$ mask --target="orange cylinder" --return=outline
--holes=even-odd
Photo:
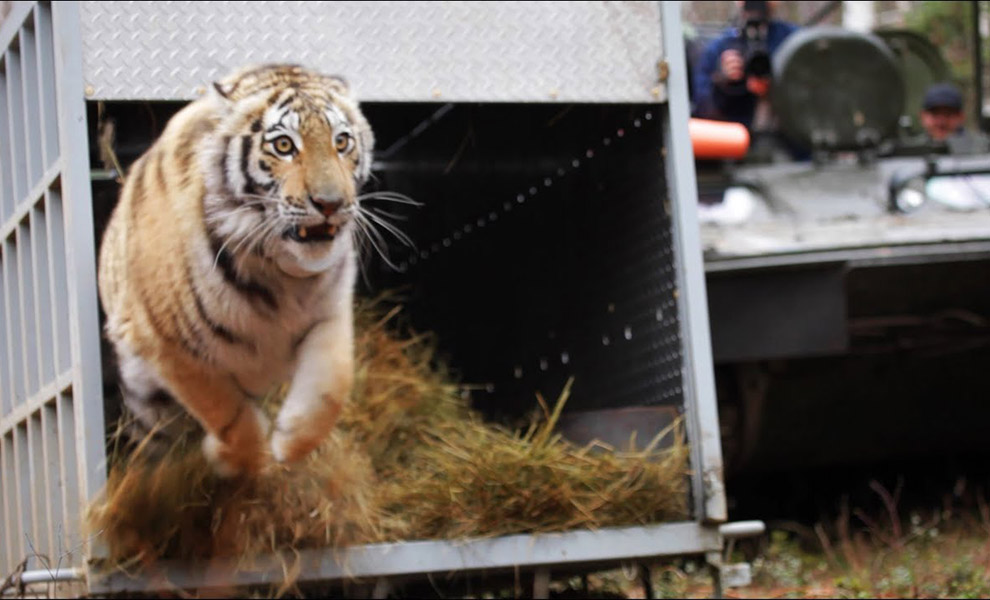
[[[691,139],[695,158],[706,159],[734,159],[743,158],[748,150],[750,138],[747,128],[739,123],[692,118],[689,121],[689,135]]]

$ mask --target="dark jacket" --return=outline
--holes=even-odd
[[[721,55],[725,50],[734,49],[741,50],[741,36],[738,28],[730,27],[723,31],[721,35],[707,45],[692,75],[695,107],[694,113],[697,117],[738,122],[748,127],[751,125],[757,97],[746,90],[744,83],[732,86],[715,84],[712,77],[721,71]],[[778,48],[789,35],[798,29],[795,24],[771,19],[767,33],[767,50],[772,58]]]

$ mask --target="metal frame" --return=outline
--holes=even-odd
[[[679,268],[677,272],[682,333],[685,361],[684,369],[685,411],[688,416],[688,434],[691,445],[696,513],[703,521],[717,523],[727,520],[720,437],[704,273],[697,212],[697,185],[688,130],[690,116],[686,68],[679,68],[686,63],[680,15],[680,2],[660,2],[665,61],[674,68],[668,68],[666,125],[664,129],[665,166],[668,179],[670,207],[673,219],[674,250]]]
[[[3,51],[0,83],[0,318],[0,571],[9,572],[23,559],[32,555],[47,568],[80,566],[93,551],[83,538],[79,526],[83,508],[105,483],[104,433],[94,249],[85,112],[81,76],[78,4],[73,3],[17,2],[0,29],[0,47]]]
[[[18,2],[0,31],[0,47],[7,48],[16,38],[38,40],[23,32],[24,19],[51,14],[53,81],[37,95],[45,101],[38,106],[27,102],[28,95],[13,103],[7,103],[7,76],[0,91],[0,127],[8,127],[16,112],[19,126],[34,127],[31,117],[58,114],[57,137],[0,135],[0,190],[15,189],[20,193],[0,197],[0,376],[0,526],[0,570],[11,570],[25,550],[13,540],[27,527],[34,533],[46,528],[49,554],[59,550],[57,516],[67,522],[98,494],[106,479],[95,251],[86,130],[83,21],[80,2]],[[691,451],[694,521],[634,527],[458,541],[422,541],[306,551],[298,557],[306,580],[357,578],[382,579],[434,572],[517,569],[521,567],[539,569],[544,583],[549,565],[601,565],[679,555],[705,554],[716,565],[724,538],[717,524],[726,520],[718,421],[696,206],[697,191],[687,129],[688,99],[679,2],[660,2],[662,46],[670,77],[650,94],[653,101],[663,100],[665,162],[677,268],[678,308],[682,331],[684,400]],[[223,584],[265,584],[284,578],[284,557],[271,556],[247,570],[234,563],[213,563],[207,569],[184,563],[163,565],[163,570],[136,580],[119,573],[97,578],[82,559],[102,557],[100,546],[83,542],[84,552],[73,552],[57,576],[70,579],[86,572],[91,593],[216,585],[218,574],[231,576]],[[28,194],[12,173],[39,156],[51,159]],[[32,390],[25,402],[15,401],[14,389],[49,373],[54,377]],[[17,374],[10,359],[18,351],[38,359],[35,369],[20,361]],[[57,497],[62,515],[35,514]],[[36,256],[48,257],[47,278],[37,273]],[[23,160],[12,162],[19,138],[25,140]],[[46,581],[42,571],[35,570],[29,580]],[[33,251],[29,259],[17,253],[24,246]],[[58,152],[52,154],[47,140],[57,140]],[[35,307],[33,318],[22,319],[28,307]],[[34,139],[44,140],[40,150],[31,144]],[[44,327],[51,310],[51,331]],[[556,95],[543,101],[566,101]],[[22,333],[22,324],[37,334]],[[58,364],[49,370],[46,359]],[[35,233],[36,222],[46,226]]]
[[[205,565],[163,564],[153,572],[133,577],[118,572],[91,582],[91,592],[108,593],[205,587],[224,585],[255,585],[276,584],[284,580],[287,564],[305,575],[306,580],[380,579],[432,573],[513,570],[523,566],[530,568],[575,565],[604,565],[682,555],[702,554],[722,549],[723,536],[718,529],[691,522],[644,526],[576,531],[551,534],[514,535],[496,538],[453,541],[425,541],[367,545],[335,551],[317,550],[302,551],[297,555],[274,556],[257,561],[249,571],[236,561],[214,561]]]

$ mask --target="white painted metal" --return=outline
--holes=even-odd
[[[685,362],[683,376],[689,441],[691,445],[696,512],[704,521],[717,523],[727,520],[727,512],[724,487],[720,431],[718,419],[703,263],[700,244],[697,211],[697,186],[688,128],[689,112],[685,52],[681,39],[680,2],[661,2],[661,10],[665,57],[669,64],[667,115],[664,131],[664,147],[670,204],[673,220],[674,251],[678,262],[677,277]]]
[[[633,527],[575,531],[551,534],[505,536],[497,538],[454,541],[426,541],[371,545],[334,551],[307,550],[292,556],[272,557],[249,568],[235,562],[212,561],[209,565],[165,564],[154,572],[132,578],[119,572],[91,582],[91,590],[98,593],[204,587],[220,582],[231,585],[267,584],[280,582],[284,575],[286,562],[292,566],[296,561],[307,579],[371,579],[433,573],[509,570],[520,567],[575,564],[599,566],[631,560],[704,553],[721,550],[721,539],[716,529],[692,522]]]
[[[766,525],[761,521],[752,520],[748,521],[743,521],[721,524],[718,529],[721,536],[727,540],[751,537],[763,534],[766,530]]]
[[[29,569],[49,561],[51,567],[81,568],[87,551],[79,527],[83,508],[105,482],[103,413],[95,284],[95,254],[88,174],[88,148],[81,74],[78,6],[74,3],[16,2],[0,28],[0,351],[0,576],[30,556]]]
[[[83,1],[84,78],[93,99],[193,99],[207,83],[246,63],[295,62],[351,78],[362,101],[599,102],[654,102],[660,100],[656,64],[661,59],[658,3],[638,1],[593,2],[527,1],[472,2],[385,1],[381,2],[222,1],[103,2]]]

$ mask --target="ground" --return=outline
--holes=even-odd
[[[733,598],[990,598],[990,508],[980,499],[977,509],[965,512],[943,507],[900,515],[895,507],[885,515],[874,518],[856,510],[844,511],[834,521],[810,526],[794,523],[780,523],[759,541],[735,551],[733,561],[750,559],[753,569],[753,584],[747,587],[727,590],[724,595]],[[652,577],[655,598],[697,598],[712,597],[711,580],[699,561],[684,560],[654,567]],[[628,598],[645,598],[644,587],[632,571],[610,571],[589,578],[589,589]]]

